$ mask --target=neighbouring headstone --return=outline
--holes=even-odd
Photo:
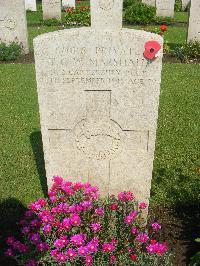
[[[189,18],[188,35],[188,42],[193,41],[200,41],[200,1],[195,0],[191,0],[191,4]]]
[[[155,3],[156,0],[142,0],[142,4],[143,3],[147,5],[155,7],[156,4]]]
[[[72,180],[90,181],[93,185],[98,185],[102,194],[115,194],[120,191],[129,190],[135,191],[136,199],[149,201],[156,134],[159,99],[162,62],[162,53],[163,37],[149,32],[122,28],[122,0],[91,0],[91,27],[68,29],[41,35],[34,39],[34,51],[42,136],[48,186],[52,185],[52,175],[59,175]],[[161,48],[160,53],[156,59],[151,61],[143,56],[145,43],[152,43],[152,41]],[[152,47],[148,52],[153,52]]]
[[[43,17],[44,20],[50,19],[54,18],[60,20],[61,18],[61,0],[42,0]]]
[[[24,53],[28,53],[29,49],[28,48],[27,24],[26,19],[25,5],[24,0],[0,0],[0,42],[4,42],[8,44],[12,42],[16,42],[20,44],[22,46],[23,50]]]
[[[159,17],[174,17],[174,12],[175,0],[156,0],[156,15]]]
[[[35,11],[37,11],[36,0],[25,0],[25,6],[26,10]]]
[[[75,9],[75,0],[62,0],[62,6],[65,7],[74,7]]]
[[[190,2],[190,0],[182,0],[182,10],[186,10],[186,9],[188,6]]]

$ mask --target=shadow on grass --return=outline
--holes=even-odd
[[[197,177],[191,176],[187,176],[183,174],[181,169],[175,169],[171,171],[164,169],[160,169],[156,171],[153,183],[153,193],[156,198],[157,197],[156,201],[158,205],[154,205],[150,211],[150,220],[158,220],[162,225],[162,233],[161,240],[169,242],[173,253],[175,254],[174,265],[179,266],[185,266],[189,264],[190,259],[196,252],[200,250],[200,244],[195,242],[195,238],[200,237],[200,204],[199,200],[200,186],[199,177],[194,174]],[[163,207],[165,201],[161,199],[162,204],[158,204],[160,195],[156,196],[156,190],[160,189],[163,190],[165,199],[171,198],[171,202],[169,202]]]
[[[36,164],[38,173],[40,180],[41,185],[43,192],[44,195],[47,196],[47,190],[48,192],[47,184],[45,168],[44,158],[42,142],[42,138],[40,130],[35,132],[33,132],[30,136],[30,140],[33,152],[35,159]]]
[[[0,265],[3,266],[14,266],[16,265],[15,261],[12,260],[4,256],[4,252],[6,247],[6,239],[8,236],[15,235],[15,236],[19,234],[19,227],[17,224],[22,217],[26,208],[17,200],[13,198],[11,198],[4,201],[0,204],[0,240],[1,244],[0,253]]]

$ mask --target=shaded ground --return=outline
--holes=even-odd
[[[174,260],[174,266],[184,266],[188,265],[191,256],[195,254],[200,248],[200,244],[194,241],[195,238],[199,237],[200,227],[200,205],[194,204],[196,205],[192,205],[191,204],[184,204],[175,206],[171,208],[163,207],[154,208],[150,210],[150,220],[158,220],[162,225],[162,241],[167,241],[172,251],[175,255]]]

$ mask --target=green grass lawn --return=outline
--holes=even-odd
[[[67,27],[57,26],[46,26],[42,25],[42,10],[41,3],[37,3],[39,4],[37,5],[38,11],[36,12],[32,12],[28,11],[27,14],[27,18],[29,41],[30,50],[32,51],[33,49],[33,38],[40,34],[57,30],[61,30]],[[176,25],[169,25],[168,28],[167,32],[165,34],[165,40],[170,44],[178,44],[186,42],[187,34],[187,25],[186,23],[180,26]],[[124,27],[138,29],[139,29],[156,32],[154,31],[159,31],[159,25],[137,26],[130,25],[124,24]],[[187,22],[188,18],[188,13],[186,12],[175,12],[175,16],[173,21],[178,22]],[[82,1],[76,6],[88,6],[90,5],[90,1]],[[62,19],[64,19],[65,13],[66,12],[62,12]]]
[[[199,200],[200,179],[195,169],[200,167],[199,155],[200,145],[198,138],[200,130],[200,90],[199,81],[200,65],[172,64],[165,64],[163,70],[157,138],[156,153],[154,167],[154,176],[152,190],[152,202],[156,204],[165,203],[174,203],[186,200]],[[1,93],[0,97],[1,101],[1,109],[0,120],[2,121],[1,136],[1,159],[1,176],[0,199],[2,201],[12,198],[16,199],[24,205],[42,196],[45,186],[43,157],[41,144],[38,107],[34,67],[33,65],[13,65],[0,65],[0,76],[4,77],[0,82]]]

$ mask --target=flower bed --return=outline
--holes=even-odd
[[[145,202],[136,203],[132,192],[120,192],[117,197],[111,196],[105,199],[100,199],[98,188],[87,183],[74,183],[65,181],[60,177],[54,177],[54,183],[49,193],[49,200],[41,199],[29,205],[29,210],[25,212],[24,219],[20,220],[21,230],[21,241],[12,236],[8,237],[7,241],[8,247],[4,255],[12,257],[17,261],[19,265],[33,266],[38,265],[99,265],[171,265],[170,256],[166,242],[160,243],[156,239],[161,228],[160,224],[156,222],[152,223],[149,228],[140,228],[142,211],[147,207]]]

